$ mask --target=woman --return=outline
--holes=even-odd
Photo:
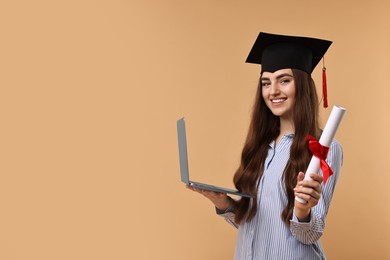
[[[225,194],[189,188],[206,196],[215,205],[217,213],[238,229],[238,234],[234,259],[327,259],[319,240],[324,230],[324,222],[340,172],[342,161],[342,150],[338,141],[333,141],[329,150],[327,161],[334,173],[324,185],[322,174],[310,173],[311,180],[304,180],[304,173],[312,156],[305,138],[309,135],[319,139],[321,132],[318,122],[318,99],[314,82],[311,77],[312,72],[332,42],[318,39],[260,33],[248,57],[247,62],[262,64],[262,69],[250,126],[246,141],[242,152],[241,163],[234,176],[234,182],[237,189],[257,196],[253,199],[243,198],[235,200]],[[308,203],[298,202],[295,197],[302,199]]]

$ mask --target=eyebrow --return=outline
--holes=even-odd
[[[286,76],[290,77],[294,77],[293,76],[287,73],[282,73],[284,74],[281,74],[277,76],[276,75],[276,79],[278,79],[282,78]],[[261,80],[271,80],[267,77],[262,77]]]

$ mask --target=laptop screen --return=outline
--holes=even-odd
[[[184,183],[189,184],[189,176],[188,157],[187,152],[186,135],[185,122],[184,118],[180,118],[182,119],[177,120],[178,144],[179,146],[179,155],[180,165],[181,179]]]

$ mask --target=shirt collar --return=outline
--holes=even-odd
[[[293,138],[295,134],[293,133],[289,133],[287,134],[283,134],[282,139],[284,136],[287,137],[289,139],[293,139]],[[275,145],[275,140],[274,140],[269,143],[269,147],[273,148]]]

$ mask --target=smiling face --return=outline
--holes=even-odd
[[[267,106],[275,116],[279,116],[282,120],[283,119],[291,120],[292,112],[295,100],[295,93],[296,89],[295,84],[293,73],[291,69],[282,69],[272,73],[270,72],[263,72],[261,79],[262,96]]]

